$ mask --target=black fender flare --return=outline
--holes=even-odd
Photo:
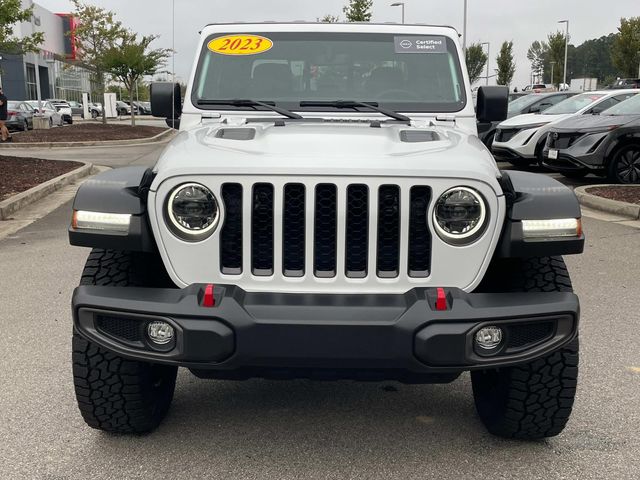
[[[100,173],[80,186],[76,194],[73,204],[73,211],[82,210],[96,212],[127,214],[131,214],[131,221],[128,233],[79,230],[69,226],[69,240],[71,245],[87,247],[144,252],[157,252],[157,247],[148,220],[146,202],[149,188],[154,177],[152,171],[145,167],[124,167]]]
[[[583,252],[585,238],[583,233],[578,237],[532,240],[525,240],[523,236],[522,220],[541,220],[575,218],[581,218],[581,208],[576,196],[570,188],[550,177],[545,175],[527,172],[511,171],[503,171],[500,181],[507,201],[507,211],[501,237],[496,252],[496,256],[501,257],[520,258],[574,254],[579,254]]]

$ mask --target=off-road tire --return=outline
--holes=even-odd
[[[522,365],[498,369],[472,372],[471,377],[475,403],[479,416],[490,433],[501,437],[531,440],[555,436],[562,432],[568,422],[574,401],[578,377],[579,341],[577,337],[560,349],[546,356]],[[544,257],[540,258],[495,260],[478,291],[489,292],[571,292],[572,288],[569,274],[561,257]]]
[[[72,341],[74,386],[79,409],[86,423],[93,428],[115,433],[146,433],[156,428],[168,412],[174,393],[177,372],[177,368],[126,359],[104,349],[74,331]],[[80,285],[124,286],[167,286],[166,271],[163,277],[158,271],[162,266],[155,256],[150,255],[94,249],[87,260],[81,279]]]

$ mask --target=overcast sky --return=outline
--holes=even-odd
[[[570,19],[571,42],[577,45],[588,39],[599,37],[616,31],[620,18],[640,15],[639,0],[534,0],[469,0],[468,42],[491,42],[491,74],[494,74],[495,58],[501,43],[505,40],[513,40],[517,67],[514,85],[523,86],[529,83],[530,66],[525,54],[529,46],[535,39],[544,39],[548,33],[565,28],[557,24],[557,20]],[[303,20],[312,21],[328,13],[343,16],[342,7],[348,0],[175,0],[176,10],[176,74],[186,80],[192,67],[199,31],[205,24],[219,22],[276,20],[280,21]],[[159,34],[156,46],[170,48],[172,44],[172,0],[85,0],[116,12],[119,19],[128,27],[142,34]],[[463,16],[463,0],[405,0],[407,23],[423,23],[452,25],[462,32]],[[373,22],[400,22],[401,8],[390,6],[395,0],[374,0]],[[35,0],[42,6],[55,12],[69,12],[71,8],[69,0]]]

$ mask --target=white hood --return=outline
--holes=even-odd
[[[501,191],[497,181],[500,174],[494,159],[478,138],[454,127],[383,125],[379,128],[372,127],[368,122],[347,124],[343,123],[287,122],[285,126],[275,126],[273,122],[259,123],[244,123],[234,126],[217,123],[181,132],[166,148],[155,168],[157,175],[151,190],[155,191],[160,183],[169,177],[197,175],[305,175],[419,177],[435,177],[479,180],[489,185],[500,195]],[[255,137],[247,140],[220,138],[221,130],[232,128],[255,129]],[[432,132],[437,139],[431,141],[409,142],[401,141],[402,131],[417,132]]]
[[[548,124],[561,121],[574,115],[574,114],[547,115],[545,114],[522,114],[506,120],[500,124],[498,128],[525,128],[528,126]]]

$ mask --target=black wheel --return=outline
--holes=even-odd
[[[94,110],[92,111],[91,112],[91,116],[94,120],[95,119],[98,117],[98,112]]]
[[[74,331],[72,341],[74,386],[79,409],[86,423],[91,427],[109,432],[126,433],[146,433],[156,428],[168,412],[174,393],[177,372],[177,368],[125,359],[100,347]],[[87,260],[81,279],[80,285],[125,286],[168,286],[166,273],[157,258],[147,255],[136,255],[131,253],[94,249]]]
[[[500,437],[526,439],[530,440],[555,436],[562,432],[569,420],[576,392],[578,374],[579,342],[577,337],[560,349],[544,357],[523,365],[499,369],[472,372],[471,377],[475,403],[479,416],[489,432]],[[523,259],[510,259],[494,262],[478,290],[485,292],[532,292],[573,291],[569,275],[561,256]]]
[[[29,126],[28,121],[29,120],[25,119],[23,120],[23,124],[21,128],[22,131],[25,132],[29,130]]]
[[[608,167],[608,179],[614,183],[631,184],[635,184],[640,183],[640,144],[629,144],[619,149],[614,155]]]
[[[49,117],[49,128],[52,128],[53,126],[53,121],[52,117]]]

